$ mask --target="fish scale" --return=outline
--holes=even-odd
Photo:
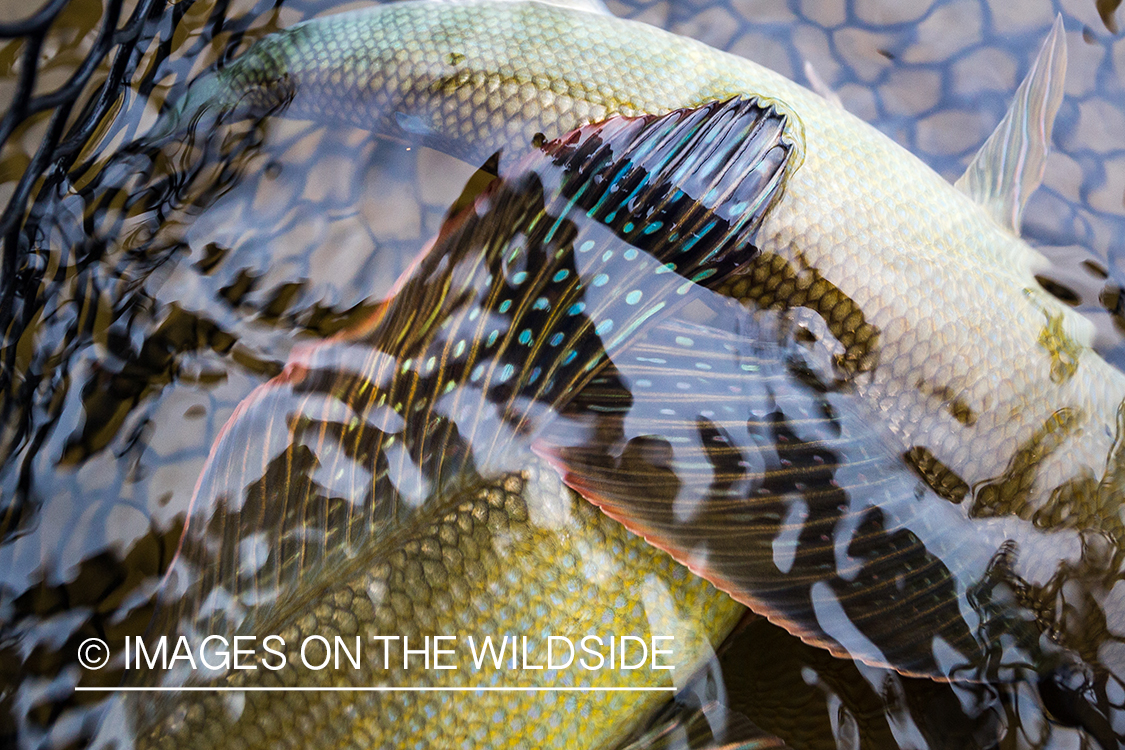
[[[210,633],[278,634],[290,645],[312,635],[369,638],[378,634],[411,637],[453,634],[461,641],[460,669],[448,672],[374,668],[370,655],[358,671],[235,671],[206,683],[223,687],[321,686],[446,687],[657,687],[678,683],[704,661],[743,613],[737,604],[577,497],[531,450],[536,436],[637,335],[660,322],[654,314],[686,305],[692,277],[725,278],[754,248],[755,231],[779,198],[791,148],[783,139],[785,117],[750,100],[738,99],[659,117],[611,120],[543,146],[492,187],[465,216],[452,219],[388,301],[354,332],[295,353],[282,374],[243,401],[216,444],[199,483],[179,551],[163,587],[154,634],[180,634],[197,643]],[[311,735],[337,746],[451,745],[468,739],[495,746],[601,747],[635,729],[660,702],[660,693],[584,693],[552,697],[557,710],[535,721],[549,703],[539,693],[462,695],[457,720],[433,722],[451,706],[449,694],[401,692],[342,699],[323,693],[300,694],[291,714],[271,697],[252,692],[231,708],[222,696],[193,694],[137,705],[140,746],[303,746]],[[471,669],[463,639],[514,634],[542,643],[551,635],[610,634],[673,635],[678,671]],[[522,705],[529,718],[497,723],[496,711]],[[191,675],[157,673],[137,678],[177,686]]]
[[[770,104],[786,116],[786,137],[794,145],[782,200],[763,220],[747,277],[705,282],[759,312],[764,308],[792,320],[828,367],[820,381],[855,408],[877,437],[856,436],[859,447],[870,442],[910,471],[889,495],[844,462],[857,507],[827,534],[838,549],[903,532],[945,569],[933,582],[919,576],[920,595],[953,581],[956,607],[936,610],[905,595],[892,605],[911,611],[919,626],[881,634],[894,642],[877,647],[863,630],[888,611],[829,567],[823,573],[843,588],[824,599],[820,581],[793,581],[789,592],[783,570],[746,582],[695,563],[692,567],[812,643],[874,663],[945,678],[955,669],[934,634],[944,626],[968,632],[977,628],[979,586],[995,587],[994,574],[1010,582],[1045,634],[1120,683],[1125,667],[1120,638],[1067,617],[1067,596],[1116,625],[1125,617],[1113,594],[1125,541],[1117,468],[1122,449],[1118,415],[1125,396],[1125,378],[1090,349],[1091,325],[1040,287],[1033,274],[1046,263],[1013,226],[1035,173],[1020,171],[1027,160],[1042,165],[1044,142],[1017,158],[995,159],[1012,134],[1044,132],[1029,110],[1060,95],[1060,27],[1047,42],[1036,79],[1049,96],[1017,92],[1017,106],[956,189],[893,141],[825,99],[758,65],[639,23],[536,3],[484,3],[407,3],[311,21],[260,41],[232,64],[200,80],[156,128],[156,137],[175,131],[185,114],[264,115],[267,109],[239,104],[244,96],[266,96],[268,109],[307,117],[325,111],[330,119],[403,133],[480,163],[496,150],[517,149],[610,115],[668,111],[742,94]],[[596,502],[689,563],[693,553],[676,540],[682,534],[737,557],[721,526],[681,529],[673,512],[622,484],[614,497],[601,493]],[[805,613],[782,612],[757,596],[771,588],[806,598]],[[898,555],[868,547],[869,574],[893,581]],[[561,467],[569,481],[598,496],[595,479],[574,465]],[[348,77],[349,59],[366,59],[370,73]],[[974,636],[987,651],[996,635],[983,625]],[[1051,670],[1051,657],[1027,656],[1037,670]],[[928,498],[917,514],[908,504],[913,494]],[[884,519],[872,527],[859,516]],[[349,40],[329,49],[327,39]]]
[[[299,644],[305,635],[363,637],[365,653],[377,648],[377,659],[365,661],[362,669],[235,672],[217,685],[269,687],[330,685],[539,687],[540,671],[487,668],[475,673],[463,638],[474,634],[478,648],[483,636],[525,635],[542,644],[548,634],[608,633],[607,619],[618,633],[677,633],[678,663],[685,667],[712,647],[702,632],[676,618],[731,626],[741,613],[730,601],[692,580],[685,570],[577,498],[547,468],[504,477],[432,515],[415,530],[401,537],[395,553],[374,564],[364,556],[334,571],[333,582],[288,602],[261,632],[276,632],[289,644]],[[238,711],[231,710],[229,695],[192,693],[137,739],[139,747],[307,747],[312,736],[320,747],[454,747],[467,740],[492,747],[575,747],[579,735],[585,747],[600,747],[634,727],[651,709],[654,694],[632,693],[589,694],[435,693],[356,694],[345,701],[331,693],[247,693]],[[413,670],[381,669],[382,649],[369,637],[393,634],[410,638],[415,649],[425,635],[456,634],[460,658],[443,657],[461,669],[445,672],[422,669],[420,656]],[[652,686],[652,672],[564,670],[552,684],[597,687]],[[664,615],[638,600],[629,570],[643,571],[641,582],[671,597]],[[557,515],[552,526],[530,517],[549,511]],[[543,611],[571,613],[565,618],[545,618]],[[529,663],[542,663],[541,645]],[[401,651],[391,648],[391,660],[402,659]],[[428,717],[435,712],[444,718],[438,723]]]

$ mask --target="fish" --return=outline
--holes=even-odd
[[[595,388],[571,404],[602,424],[584,434],[543,435],[535,448],[585,498],[762,616],[837,656],[941,680],[1033,680],[1055,716],[1090,728],[1106,747],[1121,743],[1108,718],[1119,713],[1106,696],[1125,690],[1122,492],[1125,376],[1092,351],[1092,325],[1045,290],[1034,277],[1047,261],[1018,235],[1025,203],[1042,178],[1053,119],[1061,101],[1066,62],[1065,38],[1058,20],[1002,122],[955,185],[837,104],[759,65],[653,27],[572,6],[481,1],[458,3],[406,2],[311,20],[259,40],[237,59],[201,77],[153,130],[163,138],[187,122],[277,115],[319,118],[403,135],[478,163],[613,117],[663,113],[742,96],[783,112],[792,152],[782,196],[756,233],[754,258],[726,279],[698,282],[757,315],[753,326],[715,306],[707,331],[651,344],[686,368],[737,358],[741,364],[727,373],[684,379],[692,398],[661,415],[662,388],[650,400],[639,383],[655,373],[626,350],[613,364],[632,368],[627,385]],[[733,330],[753,330],[759,341],[731,341]],[[625,399],[640,418],[613,416]]]
[[[595,380],[613,379],[614,360],[650,329],[666,326],[665,315],[711,294],[691,280],[727,277],[756,252],[755,234],[778,201],[792,154],[782,114],[749,100],[737,99],[659,116],[614,118],[543,145],[496,180],[471,209],[447,220],[439,236],[371,317],[343,335],[296,351],[281,375],[260,387],[238,407],[216,442],[198,484],[180,546],[160,593],[160,608],[144,653],[155,653],[162,637],[190,648],[212,637],[245,638],[287,649],[286,664],[275,669],[272,650],[252,656],[254,668],[154,669],[134,673],[135,686],[246,688],[243,694],[195,692],[138,699],[115,726],[140,747],[431,746],[609,747],[626,739],[708,659],[743,615],[744,608],[581,499],[531,447],[542,435],[578,435],[590,427],[581,409],[568,419],[565,410]],[[550,637],[597,638],[606,668],[541,669]],[[650,638],[676,644],[663,669],[626,670],[613,664],[613,637]],[[686,719],[694,733],[746,747],[781,746],[745,720],[716,721],[701,708]],[[357,667],[319,670],[301,667],[306,639],[315,636],[365,649]],[[517,669],[514,639],[503,662],[476,661],[484,641],[515,634],[521,643]],[[436,650],[408,666],[405,648],[449,637],[441,671]],[[399,692],[291,692],[281,701],[261,688],[395,688]],[[731,299],[710,301],[745,317]]]

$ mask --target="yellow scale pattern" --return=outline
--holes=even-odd
[[[429,514],[433,519],[398,537],[374,563],[368,554],[326,577],[325,586],[294,600],[258,629],[282,636],[292,656],[285,669],[236,672],[217,684],[228,686],[543,686],[546,670],[494,669],[491,661],[476,673],[466,639],[516,634],[540,645],[529,653],[528,664],[542,664],[548,634],[564,635],[576,642],[586,634],[602,634],[608,662],[608,635],[674,635],[674,655],[663,662],[677,665],[675,671],[637,671],[562,669],[550,684],[561,686],[670,687],[687,679],[693,666],[713,652],[712,629],[728,632],[744,610],[577,497],[547,467],[533,466],[522,475],[507,475],[460,501]],[[227,694],[191,693],[174,707],[160,707],[164,718],[137,738],[139,748],[304,748],[314,736],[319,748],[417,747],[600,747],[638,725],[667,695],[659,692],[457,693],[362,693],[292,692],[283,694],[250,692],[236,712]],[[425,635],[457,635],[456,657],[442,656],[444,664],[457,663],[458,670],[423,670],[422,656],[411,656],[412,670],[383,669],[383,647],[369,638],[376,635],[406,635],[417,649]],[[362,668],[310,670],[301,667],[294,645],[309,635],[364,639]],[[390,648],[392,666],[403,657],[399,645]]]
[[[811,326],[811,341],[842,345],[841,373],[918,475],[947,500],[980,490],[974,503],[958,503],[965,524],[986,515],[1011,521],[1003,526],[978,524],[959,544],[977,548],[977,556],[956,554],[941,560],[954,576],[979,580],[979,551],[1020,550],[1005,558],[1013,576],[1034,588],[1052,589],[1071,567],[1091,564],[1065,509],[1079,505],[1101,481],[1118,437],[1116,413],[1125,396],[1125,378],[1090,350],[1091,326],[1047,293],[1033,277],[1044,259],[965,195],[883,135],[820,97],[752,63],[637,23],[534,3],[480,3],[449,4],[408,3],[309,22],[262,40],[232,65],[196,83],[182,107],[187,113],[202,105],[264,115],[284,103],[295,116],[324,112],[332,119],[385,130],[396,128],[475,161],[508,146],[520,150],[583,124],[612,115],[668,111],[741,94],[759,98],[787,115],[794,154],[784,199],[763,225],[755,241],[770,265],[757,286],[738,290],[750,307],[809,307],[828,327]],[[1118,549],[1124,544],[1116,522],[1103,528]],[[1058,637],[1072,646],[1084,637],[1078,630]]]

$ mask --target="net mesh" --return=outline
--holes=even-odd
[[[123,87],[136,71],[139,50],[156,35],[154,20],[166,10],[163,0],[143,0],[123,19],[124,0],[110,0],[106,6],[97,33],[80,65],[58,87],[42,92],[40,66],[54,24],[68,7],[68,0],[53,0],[25,21],[0,25],[0,39],[17,40],[7,51],[18,55],[18,76],[9,106],[0,122],[0,149],[31,124],[46,118],[46,130],[12,190],[0,219],[0,231],[4,244],[0,297],[0,315],[6,331],[18,322],[26,325],[37,274],[29,259],[31,244],[42,211],[36,213],[32,190],[38,186],[40,193],[48,192],[74,164],[98,126],[118,100]],[[173,8],[173,17],[181,16],[193,4],[187,1]],[[11,385],[10,354],[6,361],[3,385]],[[142,90],[151,90],[153,80],[141,81]]]

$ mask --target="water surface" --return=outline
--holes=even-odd
[[[236,127],[225,141],[155,154],[127,147],[152,124],[161,102],[206,66],[271,31],[346,7],[327,2],[178,4],[145,25],[145,41],[123,65],[131,82],[67,166],[36,185],[20,235],[19,288],[6,338],[6,421],[0,432],[0,670],[11,688],[0,688],[0,733],[24,747],[80,745],[99,721],[99,698],[72,693],[74,684],[116,684],[120,672],[83,673],[75,659],[77,644],[94,634],[114,645],[146,628],[157,579],[169,564],[194,487],[215,436],[242,398],[282,369],[293,347],[333,334],[369,312],[435,231],[476,167],[364,132],[277,120],[265,132]],[[999,119],[1057,12],[1064,14],[1070,51],[1067,96],[1058,117],[1045,183],[1026,210],[1024,236],[1053,260],[1048,287],[1097,322],[1097,349],[1118,367],[1125,366],[1121,290],[1125,270],[1125,38],[1107,28],[1093,1],[752,1],[611,3],[612,10],[744,55],[804,83],[806,59],[849,109],[904,145],[949,179],[956,178]],[[1083,742],[1077,732],[1046,724],[1033,691],[945,687],[831,659],[760,621],[743,634],[753,669],[736,660],[737,646],[724,657],[738,709],[795,747],[987,746],[998,737],[1008,747]],[[38,92],[54,90],[79,65],[112,5],[75,0],[59,15],[39,52]],[[0,151],[0,196],[10,196],[50,126],[45,112],[17,126]],[[0,96],[12,97],[27,42],[13,39],[0,49]],[[85,89],[89,97],[110,72],[111,55]]]

